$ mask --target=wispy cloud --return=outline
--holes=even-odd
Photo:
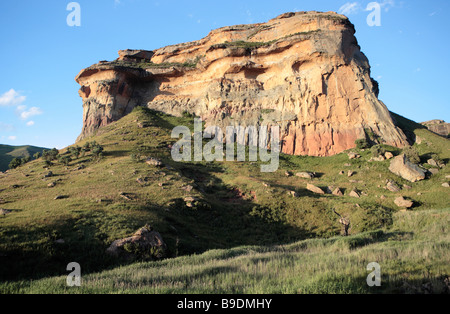
[[[9,136],[8,139],[12,141],[15,141],[17,138],[17,136]]]
[[[361,5],[357,2],[347,2],[339,8],[338,13],[349,16],[347,15],[357,14],[362,9]]]
[[[25,101],[26,100],[26,96],[20,95],[20,93],[19,93],[13,89],[11,89],[0,96],[0,106],[14,106],[19,105]]]
[[[354,15],[364,11],[367,11],[360,2],[347,2],[339,8],[338,13],[341,14],[348,16],[350,15]],[[381,1],[371,1],[379,4],[381,9],[384,9],[385,12],[388,12],[391,8],[398,7],[402,7],[396,4],[395,0],[385,0]]]
[[[392,8],[396,6],[395,0],[385,0],[381,2],[379,2],[381,8],[385,10],[387,12]]]
[[[36,107],[32,107],[29,109],[27,109],[27,107],[23,105],[19,105],[16,112],[22,120],[26,120],[34,116],[35,116],[43,114],[42,110],[40,108]]]
[[[32,126],[36,123],[34,121],[30,121],[25,124],[28,126]]]

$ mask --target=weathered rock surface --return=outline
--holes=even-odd
[[[149,257],[155,254],[159,250],[158,254],[162,254],[166,247],[162,237],[158,232],[154,231],[150,227],[146,226],[138,230],[133,236],[126,238],[114,241],[107,250],[107,253],[114,256],[129,255],[139,255]]]
[[[320,188],[316,186],[311,184],[307,184],[307,190],[308,190],[316,194],[325,194],[325,192]]]
[[[397,184],[397,183],[391,180],[388,180],[386,186],[387,189],[392,192],[397,192],[401,191],[401,189]]]
[[[300,173],[296,173],[296,176],[301,178],[312,179],[314,178],[314,174],[309,172],[298,172]]]
[[[431,131],[438,134],[443,136],[447,138],[450,133],[450,123],[446,123],[445,121],[441,120],[433,120],[421,123],[421,124],[425,126]]]
[[[322,156],[333,155],[355,147],[355,139],[365,138],[365,129],[381,138],[385,144],[401,148],[407,144],[406,136],[395,125],[386,106],[378,98],[378,84],[370,76],[370,67],[367,57],[362,53],[355,37],[355,28],[346,17],[332,12],[298,12],[283,15],[264,23],[226,27],[211,31],[209,35],[201,40],[162,48],[154,51],[132,50],[120,51],[118,59],[112,62],[101,62],[81,71],[75,80],[82,86],[79,93],[83,100],[83,128],[79,140],[92,135],[97,129],[121,118],[139,105],[178,116],[187,111],[203,118],[207,126],[218,126],[222,128],[231,125],[252,126],[265,125],[270,126],[279,125],[283,152],[287,154]]]
[[[397,197],[394,201],[394,202],[398,207],[407,208],[411,208],[414,204],[414,202],[409,200],[404,199],[404,197]]]
[[[416,165],[408,161],[405,155],[403,154],[392,159],[389,169],[391,172],[411,182],[416,182],[425,179],[425,171]]]

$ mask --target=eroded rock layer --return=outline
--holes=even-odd
[[[187,112],[200,116],[208,125],[225,126],[279,125],[283,153],[299,155],[328,156],[355,147],[355,140],[366,137],[366,133],[373,134],[386,144],[398,147],[407,145],[406,137],[395,125],[386,106],[378,98],[378,84],[371,79],[369,62],[357,43],[354,27],[346,17],[335,13],[299,12],[284,14],[266,23],[226,27],[215,30],[201,40],[162,48],[154,51],[132,50],[119,51],[119,59],[112,62],[101,62],[81,71],[75,80],[81,85],[80,94],[84,102],[83,129],[79,139],[92,135],[98,128],[117,120],[130,112],[136,106],[140,105],[174,115],[180,115]]]

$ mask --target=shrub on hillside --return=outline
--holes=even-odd
[[[386,152],[386,150],[380,145],[376,145],[372,147],[371,146],[371,150],[373,157],[384,156],[384,155]]]
[[[367,139],[359,139],[355,141],[356,147],[359,149],[365,149],[370,148],[370,144]]]
[[[418,152],[416,148],[412,146],[409,146],[403,150],[403,153],[410,162],[415,164],[419,164],[420,162],[420,157]]]
[[[21,160],[18,158],[14,158],[9,164],[9,168],[11,169],[15,169],[21,165]]]

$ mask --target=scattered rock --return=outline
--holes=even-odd
[[[131,201],[133,198],[131,194],[130,193],[126,193],[122,192],[118,195],[122,198],[126,200]]]
[[[136,182],[142,185],[146,185],[144,184],[146,183],[144,179],[140,178],[138,178],[137,177]]]
[[[292,172],[288,171],[285,171],[285,175],[286,177],[290,177],[293,176]]]
[[[429,165],[436,167],[438,167],[438,163],[433,159],[428,159],[427,162]]]
[[[450,179],[450,175],[446,175],[445,179],[446,177],[446,179]]]
[[[137,124],[138,128],[144,128],[148,127],[148,123],[146,122],[138,122]]]
[[[297,192],[295,191],[289,191],[289,193],[292,197],[297,198],[299,196]]]
[[[380,155],[381,156],[376,157],[373,157],[368,160],[370,162],[374,161],[376,162],[380,162],[385,161],[385,157]]]
[[[185,202],[187,207],[191,208],[194,207],[194,203],[198,201],[198,198],[190,196],[184,198],[184,202]]]
[[[404,184],[403,187],[405,189],[412,189],[412,187],[408,185]]]
[[[386,196],[382,195],[380,197],[381,200],[385,200],[386,198]]]
[[[394,157],[393,153],[389,152],[386,152],[384,156],[386,160],[390,160],[390,159],[394,158]]]
[[[69,197],[66,195],[59,195],[55,197],[54,200],[59,200],[66,199]]]
[[[432,175],[435,175],[439,173],[439,169],[435,168],[432,168],[428,170]]]
[[[425,171],[420,168],[416,165],[409,162],[404,154],[402,154],[392,159],[389,169],[391,172],[411,182],[416,182],[425,179]]]
[[[147,164],[153,166],[159,167],[163,167],[163,165],[162,161],[156,158],[148,158],[146,161]]]
[[[181,188],[181,189],[187,192],[191,192],[194,188],[192,185],[188,185]]]
[[[265,187],[270,187],[270,185],[264,182],[261,184]]]
[[[110,255],[117,257],[124,255],[128,257],[142,257],[154,259],[155,258],[161,258],[163,255],[167,247],[163,240],[162,236],[157,232],[152,230],[151,226],[145,226],[134,233],[134,235],[130,237],[114,241],[106,251]]]
[[[56,186],[56,182],[52,182],[48,184],[47,187],[52,188]]]
[[[340,188],[337,188],[333,190],[332,194],[336,196],[342,196],[344,195]]]
[[[332,194],[332,193],[335,188],[334,186],[328,186],[325,191],[327,195],[328,194]]]
[[[49,171],[45,176],[44,174],[44,178],[54,177],[53,176],[53,175],[52,171]]]
[[[11,213],[13,211],[5,209],[0,209],[0,215],[3,216],[4,216]]]
[[[316,186],[311,184],[307,184],[307,190],[308,190],[314,193],[319,194],[325,194],[325,192],[320,188]]]
[[[348,177],[352,177],[354,174],[354,172],[350,170],[349,170],[347,174]]]
[[[344,171],[340,171],[339,174],[340,175],[344,175],[346,173]]]
[[[447,182],[446,182],[441,185],[444,187],[449,188],[450,186],[450,184]]]
[[[353,152],[349,152],[351,153],[348,153],[348,156],[350,160],[355,159],[357,159],[361,157],[359,154]]]
[[[310,179],[314,178],[314,174],[309,172],[300,172],[295,174],[297,175],[295,176],[302,178]]]
[[[347,163],[343,165],[346,167],[350,167],[353,165],[349,163]]]
[[[397,183],[391,180],[387,180],[386,188],[390,191],[393,192],[397,192],[401,191],[401,188],[396,184]]]
[[[349,196],[357,198],[360,198],[360,195],[356,189],[353,189],[349,194]]]
[[[112,200],[106,199],[98,199],[97,202],[101,204],[102,203],[112,203]]]
[[[420,192],[418,192],[417,195],[420,196],[423,194]]]
[[[394,202],[398,207],[407,208],[411,208],[414,204],[414,202],[409,200],[406,200],[404,197],[400,196],[395,199]]]

